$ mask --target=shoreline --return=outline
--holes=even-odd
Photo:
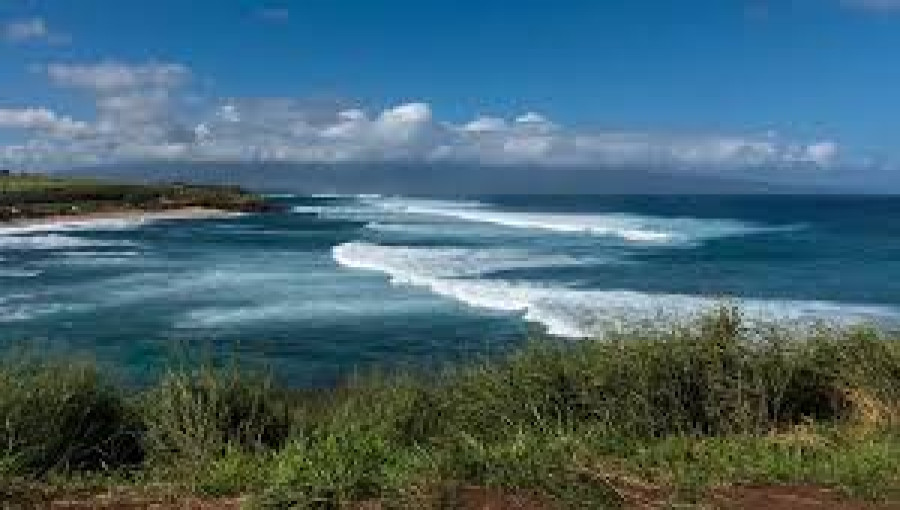
[[[241,216],[248,213],[193,206],[162,210],[128,210],[58,215],[6,221],[0,221],[0,233],[15,230],[26,231],[36,229],[82,225],[110,221],[121,221],[141,223],[153,221],[215,219]]]

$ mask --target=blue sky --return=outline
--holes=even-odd
[[[731,167],[842,167],[857,177],[864,171],[887,176],[900,158],[900,66],[895,65],[900,44],[900,0],[590,0],[442,1],[386,0],[224,1],[0,0],[0,145],[6,165],[57,165],[150,158],[345,160],[407,158],[471,159],[490,164],[546,163],[608,165],[638,163],[727,171]],[[118,83],[102,82],[117,75]]]

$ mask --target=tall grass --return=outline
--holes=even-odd
[[[123,392],[104,379],[93,365],[86,363],[37,363],[19,358],[16,363],[5,363],[0,371],[0,472],[24,473],[39,476],[52,472],[93,471],[141,463],[142,451],[140,446],[141,424],[131,405],[126,400]]]
[[[143,447],[151,461],[164,463],[188,460],[199,463],[204,463],[221,456],[228,449],[236,446],[251,451],[259,451],[281,447],[289,437],[300,412],[285,389],[276,387],[271,378],[261,375],[244,373],[234,369],[219,369],[204,367],[196,371],[174,371],[166,374],[156,386],[139,397],[138,406],[144,426]]]
[[[136,481],[168,482],[189,491],[211,494],[251,494],[259,506],[330,508],[370,499],[418,509],[450,504],[460,488],[471,485],[536,494],[561,506],[614,507],[628,498],[629,480],[639,479],[690,498],[714,483],[817,483],[869,498],[893,498],[900,492],[900,339],[868,328],[831,328],[747,327],[738,310],[722,307],[697,322],[611,334],[604,340],[570,343],[536,341],[508,357],[449,368],[442,373],[358,378],[337,388],[315,392],[289,390],[264,377],[230,369],[176,370],[142,392],[131,393],[105,382],[95,368],[66,365],[6,365],[0,372],[0,410],[5,418],[1,467],[8,476],[38,480],[89,472],[125,472]]]

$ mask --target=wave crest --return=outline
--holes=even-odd
[[[389,276],[392,283],[425,288],[436,294],[479,308],[521,314],[525,320],[544,325],[550,334],[563,337],[584,338],[630,324],[685,319],[704,313],[722,301],[711,297],[670,294],[657,294],[626,290],[583,290],[564,287],[493,279],[468,278],[479,275],[478,271],[458,271],[454,250],[386,246],[354,242],[336,246],[333,250],[333,259],[344,267],[381,272]],[[897,320],[897,311],[887,307],[842,304],[816,301],[742,299],[736,300],[750,320],[778,319],[792,322],[880,320]]]

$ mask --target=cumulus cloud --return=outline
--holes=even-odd
[[[49,64],[46,69],[47,77],[57,86],[87,93],[94,103],[96,113],[92,125],[94,136],[91,140],[80,139],[69,147],[54,150],[72,153],[75,162],[85,158],[106,160],[177,157],[187,153],[199,134],[194,124],[182,115],[184,87],[189,83],[191,76],[190,70],[181,64],[159,62],[134,65],[111,61],[89,64]]]
[[[805,160],[821,165],[825,165],[834,160],[838,153],[838,145],[834,142],[826,141],[812,144],[805,148]]]
[[[21,43],[30,41],[57,44],[65,43],[69,41],[69,36],[50,30],[46,21],[42,18],[38,17],[10,21],[1,27],[0,31],[4,40],[15,43]]]
[[[183,108],[191,77],[190,70],[180,64],[156,63],[133,65],[117,62],[93,64],[52,64],[46,68],[47,76],[55,85],[89,94],[95,109],[91,120],[74,120],[42,107],[0,111],[0,127],[25,130],[32,135],[26,143],[3,147],[0,157],[9,164],[80,164],[148,159],[313,162],[440,161],[495,165],[598,166],[644,165],[715,169],[739,167],[830,166],[841,158],[839,146],[831,140],[799,142],[770,133],[757,136],[677,136],[664,134],[571,130],[540,113],[527,111],[510,116],[480,114],[465,122],[448,122],[437,118],[427,102],[411,101],[373,111],[359,105],[316,102],[290,98],[209,98],[203,111]]]

